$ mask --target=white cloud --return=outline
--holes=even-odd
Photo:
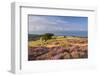
[[[39,33],[43,32],[47,32],[52,31],[50,32],[55,31],[62,31],[67,30],[65,31],[72,30],[79,30],[80,27],[82,31],[83,30],[84,30],[84,27],[84,26],[75,27],[75,24],[71,23],[70,23],[67,21],[63,20],[59,18],[51,18],[43,16],[29,16],[29,33],[38,32]],[[73,26],[74,26],[74,27],[73,28]],[[83,29],[82,29],[82,28],[83,28]]]

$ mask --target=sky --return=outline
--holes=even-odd
[[[29,15],[28,18],[28,33],[31,34],[40,34],[53,32],[62,31],[87,31],[88,30],[87,26],[88,28],[88,18],[87,17],[83,17],[69,16],[53,16],[39,15]]]

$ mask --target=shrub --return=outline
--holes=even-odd
[[[47,33],[41,36],[42,41],[43,40],[46,41],[53,38],[51,37],[55,35],[51,33]]]
[[[63,43],[62,43],[60,44],[58,44],[60,45],[58,46],[67,47],[67,44]]]

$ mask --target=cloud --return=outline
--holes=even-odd
[[[62,31],[77,30],[86,30],[86,26],[84,26],[81,24],[73,23],[69,20],[65,18],[61,17],[49,16],[37,16],[33,15],[35,16],[29,16],[29,33],[42,33],[47,32]]]

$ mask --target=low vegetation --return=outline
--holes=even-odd
[[[64,59],[70,59],[87,58],[88,56],[88,48],[87,50],[88,46],[87,44],[88,42],[87,38],[78,37],[68,36],[54,36],[54,34],[48,33],[46,33],[46,34],[33,37],[30,38],[32,39],[28,41],[28,60],[49,60]]]

